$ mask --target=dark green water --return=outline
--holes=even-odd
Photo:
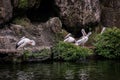
[[[92,62],[82,63],[69,63],[65,62],[59,63],[60,62],[48,63],[42,63],[26,64],[0,64],[0,80],[120,80],[120,63],[115,61],[90,61]]]

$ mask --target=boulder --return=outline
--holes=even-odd
[[[63,24],[68,27],[75,27],[88,24],[91,23],[99,22],[100,20],[100,9],[99,0],[55,0],[56,5],[59,7],[60,11],[60,17],[62,21]]]
[[[101,19],[102,25],[105,26],[113,27],[114,26],[119,27],[120,26],[119,22],[120,24],[120,0],[101,0],[101,10],[102,8]]]

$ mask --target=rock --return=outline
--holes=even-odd
[[[100,20],[100,9],[99,0],[55,0],[56,5],[60,8],[60,17],[64,25],[70,27],[74,27],[84,25],[91,23],[99,22]]]
[[[12,17],[13,8],[11,4],[11,0],[0,0],[0,24],[1,24],[10,20]]]
[[[59,18],[57,17],[56,17],[49,19],[47,22],[39,25],[38,24],[38,28],[42,30],[40,31],[40,35],[39,39],[41,40],[38,40],[42,42],[39,42],[39,43],[43,42],[42,43],[42,45],[49,46],[54,45],[55,42],[59,40],[60,40],[61,36],[60,38],[60,35],[59,35],[62,30],[62,24]]]
[[[102,8],[101,19],[102,25],[105,26],[114,27],[112,26],[120,27],[120,23],[119,25],[120,21],[120,0],[101,0],[101,7],[102,5],[101,10]]]
[[[57,17],[53,17],[55,18],[52,18],[46,22],[46,26],[48,27],[55,33],[61,32],[62,28],[62,24],[59,18]]]

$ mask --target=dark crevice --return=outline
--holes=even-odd
[[[37,22],[35,21],[39,22],[37,21],[41,22],[45,22],[51,17],[58,17],[59,15],[59,9],[55,4],[54,0],[42,0],[39,7],[38,8],[34,8],[34,7],[30,9],[27,10],[27,17],[33,22]]]
[[[78,38],[82,36],[81,30],[82,28],[85,29],[86,33],[93,31],[94,31],[95,27],[96,27],[100,24],[98,22],[94,22],[94,23],[91,22],[85,25],[79,24],[80,25],[75,24],[78,26],[75,27],[71,27],[65,26],[63,23],[63,27],[67,32],[72,33],[75,38]]]

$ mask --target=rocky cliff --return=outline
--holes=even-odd
[[[26,25],[29,23],[23,23],[25,24],[24,27],[26,28],[20,28],[8,26],[6,29],[5,25],[3,29],[1,29],[1,37],[2,36],[6,36],[2,34],[2,32],[5,33],[3,32],[10,33],[16,36],[13,37],[19,38],[25,35],[26,36],[30,37],[31,36],[37,36],[42,37],[43,41],[50,40],[48,41],[53,42],[51,36],[52,38],[53,34],[49,35],[46,35],[50,32],[46,30],[53,30],[53,32],[60,32],[61,27],[66,29],[67,31],[71,32],[76,35],[76,34],[80,33],[81,28],[86,28],[89,30],[94,27],[96,26],[96,22],[98,25],[99,23],[103,25],[104,26],[115,26],[119,27],[120,17],[120,1],[118,0],[77,0],[36,0],[0,0],[0,24],[6,24],[7,21],[10,24],[15,22],[16,18],[19,22],[15,24],[17,24],[21,21],[19,21],[19,18],[27,18],[30,24],[31,25]],[[50,18],[53,18],[52,23],[48,21],[52,19]],[[58,18],[54,20],[54,17],[56,17]],[[41,29],[44,31],[45,32],[41,32]],[[47,36],[50,39],[46,39]],[[17,29],[18,33],[14,31],[16,31]],[[37,26],[36,27],[36,22],[37,22]],[[57,22],[61,22],[62,23],[57,23]],[[39,27],[43,26],[40,29]],[[38,37],[34,38],[37,39]],[[5,29],[7,30],[5,31],[4,29]],[[23,31],[22,32],[22,33],[19,32]],[[35,24],[33,24],[34,22]],[[20,25],[22,25],[21,23]],[[9,34],[5,34],[7,35]],[[39,41],[41,41],[40,39]],[[42,44],[44,44],[43,42]],[[53,44],[52,42],[51,44]],[[35,26],[32,26],[33,25]],[[45,26],[46,25],[48,26]],[[56,26],[57,25],[59,26]],[[44,26],[46,27],[43,27]],[[54,27],[56,28],[53,28]],[[57,30],[58,28],[58,31]],[[36,32],[38,33],[35,33]],[[49,46],[49,43],[48,44]]]
[[[120,5],[120,1],[118,0],[83,0],[53,0],[49,1],[45,0],[0,0],[0,24],[3,23],[4,23],[12,19],[16,15],[21,16],[19,15],[25,16],[25,15],[31,19],[36,18],[39,16],[42,18],[40,21],[44,20],[45,17],[42,16],[47,16],[46,21],[50,18],[48,17],[56,17],[56,16],[60,18],[62,22],[63,26],[64,24],[68,29],[72,27],[76,27],[80,28],[84,26],[85,27],[86,27],[85,25],[93,23],[91,24],[93,24],[97,22],[99,23],[100,22],[105,26],[119,26],[119,21],[120,23],[119,17],[120,9],[119,11]]]
[[[120,19],[120,0],[0,0],[0,49],[7,49],[12,50],[13,48],[16,52],[15,47],[16,43],[20,40],[20,38],[24,36],[29,38],[35,40],[36,44],[37,45],[31,48],[28,45],[26,49],[31,51],[33,51],[29,53],[33,53],[32,55],[28,54],[26,55],[29,55],[30,61],[34,53],[36,53],[34,56],[35,56],[35,60],[45,60],[51,57],[50,51],[44,50],[42,52],[48,55],[42,56],[45,54],[38,54],[38,53],[41,53],[41,49],[47,48],[48,49],[61,39],[63,40],[62,28],[63,28],[69,32],[70,32],[75,35],[73,36],[79,36],[80,38],[80,34],[81,28],[85,28],[87,32],[93,30],[93,28],[98,26],[99,23],[103,26],[110,27],[114,26],[119,27]],[[34,61],[33,57],[32,60]],[[24,52],[27,53],[29,52]],[[38,55],[39,55],[39,59],[38,56]]]

